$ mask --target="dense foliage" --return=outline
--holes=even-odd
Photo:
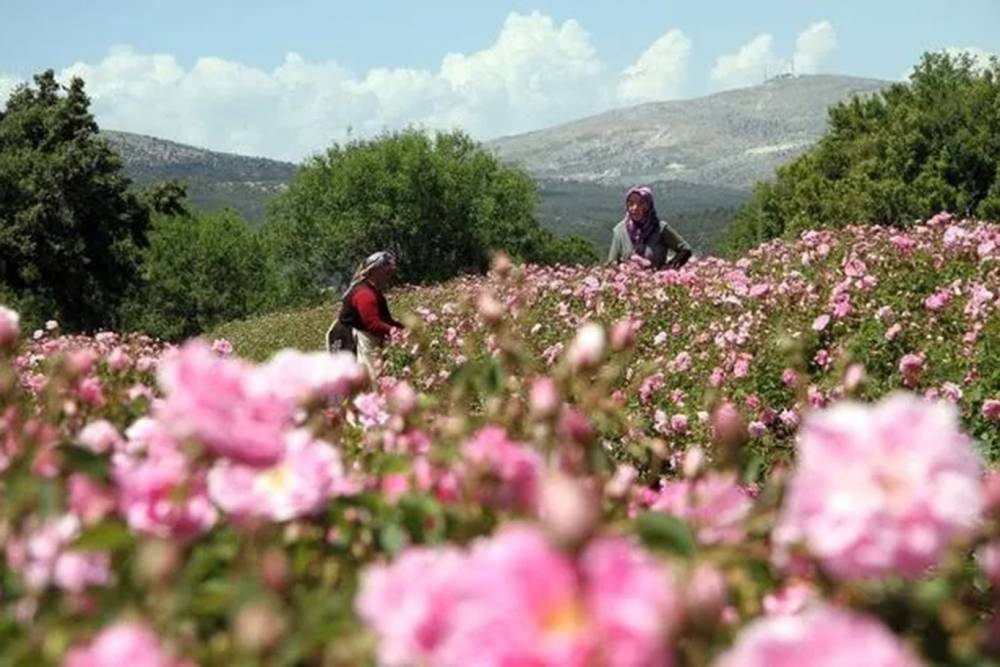
[[[836,665],[1000,665],[994,612],[1000,576],[1000,478],[985,469],[996,454],[1000,391],[996,360],[1000,315],[1000,227],[941,216],[904,234],[868,228],[806,233],[795,243],[775,242],[736,262],[697,259],[682,271],[651,274],[638,265],[601,269],[536,268],[498,260],[491,274],[409,292],[411,327],[385,350],[382,376],[372,385],[349,357],[285,350],[256,365],[234,358],[228,340],[164,349],[143,338],[58,336],[58,324],[23,337],[15,313],[0,308],[0,432],[3,444],[0,531],[4,541],[0,628],[5,660],[15,664],[98,665],[125,653],[137,664],[412,665],[688,665],[798,667]]]
[[[88,329],[119,324],[119,306],[139,272],[149,219],[147,210],[129,190],[129,181],[122,175],[120,158],[99,138],[82,80],[75,78],[62,89],[51,70],[35,77],[34,84],[17,88],[0,111],[0,291],[8,302],[17,304],[27,320],[38,323],[49,317],[58,317],[68,328]]]
[[[261,234],[248,226],[235,212],[191,213],[182,211],[173,215],[155,215],[149,237],[149,246],[144,253],[143,272],[125,306],[124,320],[127,330],[141,331],[164,340],[182,340],[225,322],[244,319],[273,307],[276,287],[276,272]]]
[[[459,131],[432,137],[417,131],[406,131],[334,146],[303,165],[285,193],[277,199],[267,229],[274,243],[279,264],[283,269],[288,301],[347,280],[360,259],[381,248],[397,254],[400,280],[417,283],[444,279],[465,271],[484,272],[493,252],[501,250],[529,262],[552,257],[566,261],[575,252],[585,252],[581,260],[593,259],[584,245],[564,241],[554,248],[555,236],[541,229],[533,216],[536,194],[534,182],[525,172],[501,164],[493,155]]]
[[[982,66],[968,55],[926,54],[907,82],[889,86],[878,95],[846,101],[830,109],[828,132],[818,145],[797,160],[778,169],[776,181],[757,184],[752,198],[729,229],[729,244],[739,251],[787,233],[799,233],[807,229],[857,223],[904,226],[945,209],[992,219],[1000,213],[1000,62]]]

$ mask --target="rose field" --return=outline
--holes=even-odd
[[[698,257],[681,270],[652,273],[637,262],[613,268],[535,267],[497,258],[490,274],[392,291],[389,304],[408,327],[384,349],[381,375],[372,382],[352,358],[319,352],[334,306],[231,323],[184,345],[166,345],[137,334],[62,335],[57,321],[37,331],[22,330],[17,312],[0,307],[0,606],[0,664],[83,667],[105,665],[686,666],[1000,665],[1000,623],[993,620],[1000,589],[1000,455],[1000,226],[941,214],[905,229],[855,226],[766,243],[737,261]]]

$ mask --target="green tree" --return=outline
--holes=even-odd
[[[128,189],[131,182],[122,174],[120,158],[98,136],[82,80],[74,77],[66,88],[58,84],[51,70],[34,77],[34,86],[24,84],[13,91],[0,115],[0,293],[10,299],[29,323],[55,317],[68,331],[118,325],[120,304],[139,271],[149,223],[148,212]]]
[[[446,279],[460,272],[486,270],[493,252],[502,250],[517,260],[539,261],[552,256],[562,257],[580,245],[552,247],[556,239],[541,229],[535,218],[536,186],[525,172],[502,164],[497,158],[462,132],[440,133],[432,137],[413,129],[331,147],[327,152],[306,162],[273,207],[265,230],[280,265],[286,304],[316,296],[321,287],[343,283],[361,258],[381,248],[397,254],[400,280],[415,283]]]
[[[178,340],[195,335],[226,321],[242,319],[265,310],[273,303],[273,267],[260,234],[253,230],[232,210],[222,212],[154,216],[141,284],[135,291],[126,308],[126,325],[165,339]]]
[[[731,249],[741,250],[776,237],[814,227],[835,227],[862,222],[901,227],[945,209],[963,215],[987,217],[1000,215],[1000,63],[995,59],[985,67],[966,54],[926,53],[907,83],[893,84],[872,97],[851,99],[829,109],[829,131],[815,147],[793,162],[780,168],[774,183],[758,183],[748,204],[740,211],[729,231],[728,239]]]

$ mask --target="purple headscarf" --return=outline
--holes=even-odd
[[[644,255],[645,248],[652,235],[658,230],[660,222],[655,208],[651,189],[645,186],[632,186],[625,195],[625,218],[626,228],[634,250],[637,254]],[[642,197],[648,207],[645,218],[638,222],[633,221],[628,212],[628,200],[634,193]]]

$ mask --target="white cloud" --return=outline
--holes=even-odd
[[[793,62],[796,73],[809,74],[820,72],[825,62],[836,47],[836,36],[834,28],[829,21],[821,21],[811,25],[797,36]]]
[[[715,89],[723,89],[743,87],[760,83],[768,76],[775,75],[779,62],[773,51],[774,37],[770,34],[760,34],[743,46],[736,53],[719,56],[710,73],[710,79]]]
[[[493,43],[476,52],[447,54],[437,70],[377,67],[359,75],[334,62],[312,62],[292,52],[276,68],[265,69],[215,57],[202,57],[186,69],[172,55],[143,53],[127,46],[113,48],[100,62],[75,62],[57,74],[61,81],[77,75],[84,79],[100,127],[143,133],[218,150],[296,160],[353,136],[363,137],[409,125],[432,129],[462,128],[480,140],[556,124],[640,100],[663,99],[679,95],[686,75],[691,42],[677,29],[665,33],[621,73],[611,71],[597,55],[588,32],[574,19],[559,23],[537,11],[529,14],[510,13]],[[0,77],[0,93],[15,79]]]
[[[812,74],[822,71],[824,64],[836,48],[836,33],[831,23],[825,20],[811,24],[797,35],[791,64],[787,57],[780,57],[775,51],[773,35],[768,33],[759,34],[734,53],[718,56],[710,73],[710,84],[717,90],[744,87],[761,83],[767,77],[790,71],[793,65],[795,74]]]
[[[20,80],[14,77],[5,75],[0,72],[0,110],[6,105],[7,100]]]
[[[979,47],[972,46],[964,47],[956,47],[948,47],[944,50],[953,56],[965,53],[969,54],[973,59],[976,66],[982,68],[989,66],[991,57],[1000,58],[1000,53],[988,51]]]
[[[691,47],[691,41],[679,30],[672,30],[655,41],[639,58],[635,63],[624,70],[618,87],[619,99],[628,102],[634,102],[672,98],[678,95],[686,76]]]

